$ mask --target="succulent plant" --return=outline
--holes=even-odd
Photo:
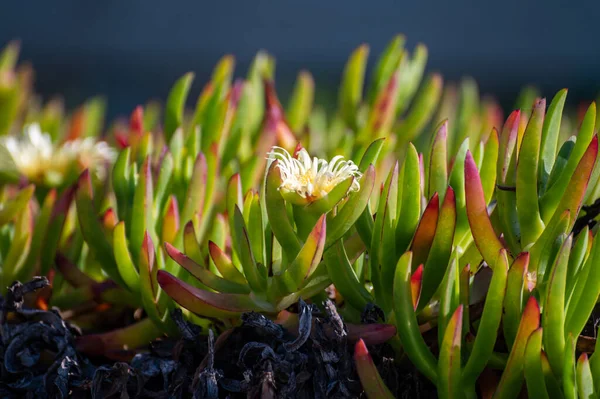
[[[227,209],[232,248],[231,255],[213,242],[209,242],[209,253],[219,274],[211,272],[167,243],[166,249],[170,256],[211,290],[194,287],[175,278],[167,272],[159,271],[158,280],[162,288],[182,306],[201,316],[231,318],[248,311],[257,311],[274,314],[289,307],[301,297],[307,299],[321,292],[332,283],[322,260],[323,253],[334,241],[341,240],[362,212],[373,186],[374,172],[371,165],[363,177],[354,163],[337,158],[329,162],[316,158],[311,159],[305,149],[297,149],[299,159],[293,158],[284,150],[275,149],[270,156],[270,165],[266,176],[264,201],[258,193],[249,191],[242,201],[240,177],[235,174],[229,182]],[[353,251],[359,254],[364,247],[354,238]],[[292,210],[291,219],[287,209]]]
[[[245,312],[259,312],[292,331],[302,324],[293,307],[302,300],[318,303],[333,298],[346,321],[355,322],[374,304],[386,325],[347,325],[348,340],[355,343],[355,367],[368,397],[392,398],[370,356],[367,345],[389,341],[399,356],[405,357],[436,386],[440,397],[477,397],[477,390],[502,398],[516,398],[523,389],[541,397],[597,397],[600,393],[600,342],[582,334],[600,297],[600,245],[596,241],[600,211],[600,167],[598,163],[598,115],[594,102],[577,116],[565,111],[567,89],[558,92],[548,107],[533,87],[524,88],[502,127],[502,112],[494,100],[481,96],[473,79],[445,85],[437,73],[423,78],[428,51],[421,44],[409,55],[401,35],[391,41],[377,61],[365,91],[368,49],[364,44],[351,54],[342,77],[337,108],[332,114],[315,105],[315,84],[309,72],[301,71],[286,107],[282,106],[274,86],[274,58],[259,52],[245,79],[233,80],[235,58],[223,56],[190,112],[185,109],[194,74],[186,74],[173,85],[162,115],[156,103],[136,108],[128,121],[118,121],[103,135],[104,102],[96,97],[67,116],[58,99],[42,105],[33,92],[29,68],[17,65],[18,45],[12,42],[0,56],[0,287],[40,274],[48,277],[53,287],[39,295],[38,306],[53,305],[72,315],[84,304],[109,304],[115,312],[142,309],[141,316],[125,327],[79,338],[79,348],[90,353],[108,355],[142,346],[160,336],[179,334],[170,312],[180,306],[188,319],[202,326],[234,327]]]

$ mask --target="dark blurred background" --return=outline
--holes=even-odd
[[[466,75],[474,76],[482,92],[494,94],[504,107],[510,107],[523,84],[535,84],[548,97],[562,87],[570,87],[569,103],[595,98],[600,88],[600,46],[598,39],[600,16],[600,1],[510,1],[480,2],[463,0],[445,1],[301,1],[205,1],[109,0],[97,1],[65,0],[61,1],[4,1],[0,13],[0,45],[15,37],[22,41],[22,60],[32,61],[37,73],[36,88],[44,95],[63,94],[71,106],[99,93],[108,97],[110,116],[128,114],[135,105],[152,98],[165,99],[171,84],[186,71],[196,72],[195,96],[208,77],[216,61],[226,53],[234,54],[238,61],[236,75],[244,75],[251,59],[257,50],[265,49],[276,56],[278,90],[284,94],[290,88],[298,70],[305,68],[311,71],[322,90],[321,103],[337,100],[335,91],[346,59],[354,48],[364,42],[371,45],[371,67],[375,56],[396,33],[405,33],[409,49],[420,41],[429,47],[428,71],[440,71],[447,80],[457,80]]]

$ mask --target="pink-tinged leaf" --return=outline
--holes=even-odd
[[[502,243],[496,235],[488,214],[483,190],[477,166],[470,152],[467,152],[465,163],[465,183],[466,205],[467,215],[475,243],[487,264],[493,268],[497,255],[502,248],[504,248]]]
[[[422,282],[423,270],[423,265],[421,264],[414,272],[411,276],[411,291],[414,309],[416,310],[420,295]]]
[[[595,135],[596,107],[595,103],[592,103],[587,111],[579,129],[574,146],[570,153],[567,163],[562,169],[553,183],[549,186],[540,203],[542,215],[544,221],[549,220],[559,211],[557,208],[564,199],[564,197],[569,195],[569,190],[572,186],[575,179],[581,180],[579,166],[593,144],[593,140]]]
[[[595,390],[594,385],[597,381],[595,382],[592,374],[589,362],[587,353],[582,353],[579,358],[577,362],[577,367],[576,371],[577,375],[577,386],[579,398],[593,399],[597,397],[597,393]]]
[[[529,299],[523,313],[515,341],[509,356],[506,367],[503,373],[494,397],[496,399],[511,399],[516,398],[521,390],[524,378],[524,357],[528,339],[531,334],[540,327],[540,309],[537,300],[532,295]]]
[[[389,135],[394,120],[397,98],[397,93],[399,88],[398,83],[398,73],[396,70],[391,76],[386,85],[380,92],[376,98],[370,113],[369,118],[366,124],[361,130],[358,135],[357,140],[362,143],[368,142],[374,138],[385,137]]]
[[[129,123],[129,129],[131,134],[136,136],[140,136],[144,134],[143,106],[138,105],[134,110],[131,115]]]
[[[448,399],[461,397],[463,392],[463,386],[461,383],[461,349],[462,335],[463,313],[463,306],[460,304],[450,319],[447,326],[441,343],[438,366],[438,379],[437,388],[439,397]]]
[[[223,278],[216,275],[210,271],[202,267],[168,243],[165,243],[165,250],[170,257],[207,287],[218,292],[238,294],[249,294],[251,289],[245,284],[240,284]]]
[[[264,304],[260,306],[251,299],[249,295],[215,293],[203,290],[192,286],[178,279],[164,270],[158,271],[158,282],[163,290],[176,302],[184,308],[200,316],[216,318],[234,318],[240,316],[243,312],[258,311],[269,313],[273,313],[275,309]]]
[[[158,266],[156,262],[155,248],[152,240],[147,232],[145,232],[140,253],[139,261],[140,288],[142,299],[142,303],[149,318],[154,321],[159,327],[162,323],[162,322],[157,305],[157,296],[158,292],[157,275]]]
[[[177,198],[172,194],[167,201],[166,208],[163,217],[163,221],[161,235],[161,242],[174,242],[180,227],[179,224],[180,219]]]
[[[419,308],[425,307],[437,290],[444,277],[451,256],[457,215],[456,212],[456,203],[454,190],[449,186],[440,210],[435,234],[424,268],[421,293],[419,300]]]
[[[107,232],[111,232],[114,228],[118,221],[116,214],[112,208],[108,208],[104,213],[102,216],[102,221],[103,225]]]
[[[227,254],[223,251],[213,242],[209,240],[209,253],[211,258],[215,264],[216,267],[223,277],[234,282],[241,284],[248,284],[243,274],[236,268],[231,259]]]
[[[444,198],[446,189],[448,185],[447,141],[448,129],[448,120],[444,120],[439,126],[431,147],[429,159],[429,171],[427,193],[427,199],[429,199],[436,193],[442,198]]]
[[[360,339],[355,346],[354,358],[357,372],[366,395],[370,399],[393,399],[394,395],[389,391],[381,377],[363,340]]]
[[[425,264],[435,235],[438,221],[439,211],[439,197],[436,192],[432,197],[424,211],[414,236],[411,248],[412,253],[413,251],[413,265],[418,265]]]
[[[264,83],[266,103],[264,127],[266,130],[275,131],[278,145],[283,148],[290,151],[295,147],[297,140],[285,119],[283,109],[279,101],[272,81],[265,80]]]
[[[565,210],[570,210],[572,215],[578,215],[589,181],[591,175],[598,155],[598,137],[596,134],[592,139],[587,149],[583,155],[572,176],[569,181],[563,196],[554,214],[553,219],[559,217]],[[576,221],[575,216],[570,219],[569,230],[572,229]],[[549,224],[553,223],[551,218]]]
[[[505,184],[508,178],[509,166],[511,163],[511,159],[516,156],[515,150],[518,136],[519,125],[521,114],[521,110],[515,110],[510,114],[505,123],[500,138],[499,154],[498,158],[497,173],[497,178],[498,184]]]

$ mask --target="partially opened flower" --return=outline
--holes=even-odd
[[[97,141],[93,138],[77,139],[68,141],[61,145],[56,145],[48,134],[43,132],[38,124],[34,123],[25,127],[22,136],[7,136],[1,139],[0,143],[4,145],[12,157],[20,173],[32,183],[53,187],[69,184],[84,170],[89,168],[98,178],[103,178],[106,174],[107,164],[115,160],[115,151],[104,142]]]
[[[330,161],[310,156],[304,147],[298,151],[294,158],[286,150],[280,147],[273,147],[272,151],[268,153],[269,161],[278,160],[277,166],[281,173],[282,183],[279,188],[282,196],[291,202],[300,205],[309,203],[326,196],[337,186],[351,178],[351,182],[347,193],[360,190],[360,185],[358,180],[362,175],[356,164],[349,160],[344,160],[342,156],[336,156]]]

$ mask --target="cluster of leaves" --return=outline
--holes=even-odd
[[[525,385],[551,397],[588,397],[600,394],[600,359],[588,356],[597,340],[581,335],[600,295],[600,245],[595,245],[600,189],[596,107],[594,103],[581,115],[578,129],[564,109],[567,91],[559,91],[548,108],[532,89],[524,90],[513,113],[502,124],[502,113],[492,99],[481,98],[474,80],[466,79],[458,86],[445,85],[438,73],[423,78],[428,51],[420,44],[411,55],[398,35],[379,57],[365,91],[368,50],[366,44],[353,51],[342,77],[337,110],[331,114],[316,106],[314,81],[308,71],[300,73],[286,109],[281,105],[273,84],[275,61],[268,54],[258,53],[245,79],[234,80],[234,58],[226,55],[217,65],[191,111],[185,110],[194,77],[190,72],[176,82],[163,110],[153,102],[135,110],[128,121],[114,122],[103,139],[119,152],[106,177],[96,173],[93,164],[71,165],[59,179],[26,175],[5,145],[1,145],[0,179],[0,282],[2,287],[37,274],[49,277],[53,289],[37,297],[39,307],[56,306],[70,319],[93,333],[77,338],[78,350],[117,358],[164,335],[177,336],[188,323],[224,330],[244,323],[274,334],[273,339],[300,328],[298,340],[240,350],[260,353],[261,389],[272,389],[271,384],[295,388],[274,369],[294,370],[305,363],[293,353],[308,341],[311,308],[302,301],[318,303],[332,297],[348,325],[341,323],[330,301],[327,306],[331,327],[355,343],[355,368],[369,397],[391,397],[364,344],[389,341],[399,357],[407,357],[444,397],[475,397],[477,392],[515,398]],[[26,74],[17,68],[17,46],[9,45],[0,58],[0,134],[14,134],[36,121],[55,145],[81,138],[98,140],[103,128],[103,103],[95,98],[68,116],[55,101],[39,107]],[[303,150],[327,159],[340,155],[357,162],[357,173],[314,195],[285,190],[284,161],[266,155],[276,146],[296,157]],[[211,381],[247,392],[249,381],[227,381],[208,365],[201,388],[206,396],[215,389]],[[381,312],[379,324],[357,325],[365,308],[375,304]],[[299,182],[316,184],[313,174],[291,170]],[[123,322],[111,331],[104,321],[107,315]],[[342,396],[353,389],[341,382],[333,388]],[[170,316],[180,308],[187,322]],[[127,375],[106,369],[109,378]],[[354,366],[344,363],[341,372],[350,373]]]

